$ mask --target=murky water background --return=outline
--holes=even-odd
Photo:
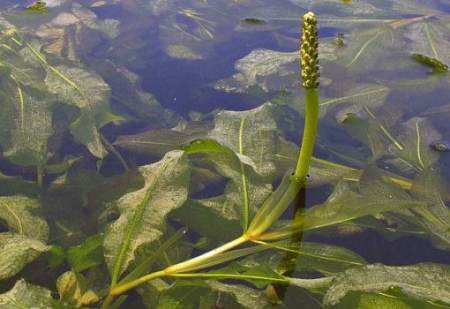
[[[111,112],[122,117],[124,121],[108,124],[101,129],[102,134],[118,151],[131,169],[158,161],[160,153],[116,143],[122,135],[128,138],[136,134],[213,119],[219,110],[243,111],[256,108],[269,101],[282,106],[286,122],[280,130],[287,141],[298,144],[303,121],[302,92],[300,85],[296,55],[298,45],[300,18],[308,9],[314,9],[319,16],[322,74],[321,94],[325,103],[315,156],[360,169],[373,166],[411,178],[428,168],[428,158],[447,182],[450,169],[449,151],[434,151],[431,146],[438,142],[449,148],[449,73],[433,74],[430,68],[413,62],[408,55],[415,52],[442,57],[442,62],[449,64],[450,40],[449,19],[450,5],[444,1],[349,1],[248,1],[127,1],[48,1],[49,9],[43,13],[26,13],[24,8],[31,2],[6,1],[0,4],[2,14],[31,40],[42,42],[41,51],[49,55],[50,62],[58,63],[62,59],[76,65],[80,64],[98,73],[111,88]],[[369,263],[383,263],[389,265],[407,265],[424,262],[450,264],[448,247],[433,244],[429,237],[403,232],[390,217],[378,217],[378,225],[366,222],[369,228],[353,233],[359,226],[344,226],[337,237],[334,229],[320,233],[304,232],[301,240],[342,246],[359,254]],[[114,185],[121,188],[117,192],[126,192],[122,183],[133,183],[134,179],[108,184],[108,178],[124,174],[124,166],[113,153],[100,160],[66,128],[59,135],[60,145],[48,162],[56,163],[67,157],[84,157],[77,163],[88,175],[99,174],[106,191]],[[422,138],[423,147],[419,170],[404,163],[415,162],[416,158],[402,162],[387,160],[396,154],[391,145],[381,149],[387,142],[377,140],[379,133],[369,134],[385,127],[402,143],[407,143],[411,138],[401,125],[417,117],[425,120],[421,127],[427,129]],[[49,197],[63,204],[69,199],[73,201],[59,218],[47,218],[72,229],[69,218],[89,222],[83,229],[83,236],[99,232],[93,223],[101,213],[95,208],[76,208],[80,203],[93,204],[97,197],[88,196],[89,191],[69,192]],[[0,162],[0,172],[10,176],[19,176],[31,182],[37,178],[35,168],[17,164],[3,157]],[[304,203],[306,208],[325,202],[333,190],[334,184],[326,184],[306,190]],[[198,199],[223,194],[223,179],[194,194]],[[439,34],[440,45],[426,47],[419,27],[427,27]],[[66,173],[47,173],[44,178],[45,188],[53,188]],[[286,307],[297,307],[297,290],[289,288],[285,295]],[[346,123],[352,116],[372,122],[366,127]],[[85,11],[77,21],[70,21],[68,14],[75,7]],[[72,117],[72,111],[60,111],[61,125]],[[318,303],[314,299],[301,303],[304,308],[319,308]],[[134,293],[129,303],[134,309],[143,306]],[[194,243],[204,236],[194,229],[189,235]],[[355,89],[371,92],[352,101]],[[84,238],[74,238],[63,245],[76,245]],[[177,218],[169,222],[179,228],[185,223]],[[424,17],[426,21],[437,21],[429,26],[413,18]],[[392,88],[386,97],[379,97],[384,87]],[[320,182],[323,178],[312,173],[311,178]],[[254,52],[262,50],[270,53],[255,56]],[[343,105],[331,103],[337,97]],[[274,177],[272,184],[279,184],[279,177]],[[395,30],[383,32],[387,25]],[[416,151],[406,147],[408,155]],[[370,117],[372,111],[378,119]]]

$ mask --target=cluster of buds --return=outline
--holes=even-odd
[[[301,70],[301,74],[303,82],[303,86],[308,89],[318,88],[319,84],[319,79],[320,75],[319,70],[319,62],[318,57],[319,53],[318,48],[318,41],[317,18],[313,12],[309,12],[304,15],[303,22],[303,29],[301,43],[300,54]]]

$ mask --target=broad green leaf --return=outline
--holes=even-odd
[[[173,275],[174,277],[181,278],[197,278],[219,280],[233,279],[242,280],[252,283],[255,287],[261,288],[266,286],[271,283],[280,283],[285,284],[289,282],[289,280],[283,276],[274,271],[267,265],[262,265],[248,268],[240,266],[235,264],[231,264],[231,265],[221,269],[215,270],[205,273],[197,272],[199,273],[182,273]]]
[[[286,162],[278,159],[277,155],[284,153],[288,149],[295,151],[292,144],[283,139],[280,135],[282,130],[279,126],[279,122],[285,121],[284,125],[289,126],[288,115],[271,103],[266,103],[259,107],[251,110],[238,112],[230,111],[221,111],[216,115],[213,130],[209,132],[208,137],[211,138],[235,151],[246,164],[254,166],[257,173],[265,177],[272,177],[285,175],[286,166],[292,167],[296,162]],[[245,161],[241,158],[248,158],[252,161]]]
[[[209,280],[201,281],[193,279],[194,280],[178,280],[172,286],[161,280],[155,280],[144,286],[138,290],[143,298],[147,308],[154,308],[163,303],[185,308],[191,308],[191,306],[197,306],[193,308],[202,308],[207,309],[214,305],[226,308],[270,308],[270,304],[264,292],[244,285],[236,284],[228,284],[213,280]]]
[[[237,303],[244,308],[252,309],[253,308],[267,308],[272,307],[267,297],[264,293],[260,291],[244,285],[232,284],[225,284],[221,282],[213,280],[205,281],[211,289],[220,293],[221,294],[229,295]]]
[[[9,278],[20,272],[26,265],[30,263],[42,254],[48,251],[51,248],[39,240],[17,234],[7,233],[0,233],[0,280]]]
[[[139,168],[145,180],[145,184],[143,188],[125,195],[114,203],[121,213],[119,218],[107,228],[105,235],[104,246],[106,262],[112,274],[113,284],[117,282],[120,276],[136,258],[137,250],[143,246],[156,245],[156,241],[160,239],[166,229],[166,218],[169,212],[181,206],[187,198],[187,184],[189,180],[189,168],[184,153],[180,151],[173,151],[166,154],[161,161]]]
[[[103,247],[103,234],[99,234],[86,239],[83,243],[78,246],[69,248],[66,253],[66,257],[72,269],[76,272],[80,272],[103,264],[104,260]]]
[[[218,169],[223,176],[230,178],[230,182],[226,186],[224,194],[218,197],[198,201],[197,206],[204,205],[220,216],[224,217],[229,220],[240,219],[243,230],[247,229],[250,218],[256,210],[256,209],[266,198],[271,190],[271,186],[265,183],[254,170],[254,166],[246,165],[253,163],[244,156],[242,145],[243,138],[240,134],[239,139],[239,153],[234,152],[229,148],[220,144],[213,140],[201,140],[195,141],[185,148],[186,153],[191,155],[200,154],[205,155]]]
[[[22,196],[11,196],[7,197],[0,197],[0,220],[5,223],[10,231],[34,239],[45,242],[47,241],[49,234],[49,229],[46,221],[39,217],[39,211],[41,206],[38,200],[37,200]]]
[[[392,288],[396,287],[400,288],[403,293],[412,297],[450,304],[450,268],[446,265],[427,263],[405,266],[387,266],[380,264],[375,264],[357,268],[350,269],[341,274],[336,277],[324,297],[323,301],[325,305],[335,305],[348,293],[353,291],[372,292],[385,292]]]
[[[2,124],[2,129],[0,135],[0,143],[3,147],[5,157],[14,163],[25,166],[41,166],[45,165],[49,157],[48,140],[53,133],[51,108],[53,103],[51,98],[47,97],[41,92],[23,85],[19,79],[10,70],[3,67],[0,82],[0,97],[3,103],[0,108],[0,120]]]
[[[183,132],[167,129],[160,129],[158,130],[151,130],[135,135],[122,135],[116,140],[114,144],[122,148],[141,154],[149,154],[160,157],[169,151],[177,149],[182,149],[183,146],[197,139],[205,136],[205,132],[192,133],[188,132]]]
[[[283,258],[289,253],[296,261],[295,269],[302,271],[317,271],[325,275],[338,273],[352,267],[365,265],[366,261],[356,253],[342,247],[335,246],[319,243],[302,241],[299,244],[286,242],[267,243],[268,247],[279,250],[280,254],[284,252]],[[272,253],[268,253],[261,256],[267,255],[267,258],[271,259],[275,257]],[[252,263],[253,261],[251,257],[247,263]],[[279,265],[283,264],[280,260]],[[260,263],[264,263],[263,259]]]
[[[376,190],[372,191],[370,189],[362,194],[352,191],[345,183],[341,183],[336,186],[335,190],[325,203],[313,207],[304,212],[303,227],[307,230],[320,228],[337,224],[355,219],[361,217],[391,211],[399,211],[405,209],[417,207],[426,207],[428,203],[414,200],[400,195],[392,195],[391,190],[386,190],[380,191]]]
[[[209,302],[208,299],[213,299],[213,304],[217,296],[209,290],[208,286],[204,283],[200,282],[187,282],[185,283],[182,282],[174,284],[176,285],[161,292],[158,296],[158,301],[156,305],[157,308],[186,308],[190,309],[203,308],[208,308],[206,307],[202,307],[202,303]]]
[[[54,300],[51,295],[51,291],[45,288],[41,287],[28,283],[24,280],[20,278],[15,284],[13,288],[7,292],[0,295],[0,305],[2,309],[34,308],[39,309],[44,309],[53,308]]]
[[[71,305],[76,308],[80,308],[80,307],[94,304],[100,301],[100,297],[93,290],[89,289],[88,283],[86,279],[83,275],[76,273],[72,271],[68,271],[59,276],[56,282],[57,289],[59,294],[60,300],[62,303]]]
[[[108,104],[110,89],[108,85],[96,74],[79,67],[68,67],[64,65],[54,67],[49,67],[47,75],[45,81],[50,92],[58,96],[64,103],[76,106],[80,111],[80,115],[71,125],[71,132],[79,142],[85,145],[95,157],[103,158],[107,153],[102,144],[99,131],[102,126],[106,124],[101,121],[102,117],[108,113]]]
[[[367,216],[374,216],[381,213],[388,212],[400,212],[417,207],[429,207],[430,203],[425,201],[415,200],[405,191],[401,189],[395,184],[391,178],[387,177],[381,173],[374,167],[369,167],[362,175],[359,184],[355,185],[350,184],[344,181],[339,182],[335,187],[333,192],[324,203],[316,205],[305,210],[297,215],[293,222],[284,223],[280,228],[265,233],[260,239],[265,240],[274,240],[288,237],[297,231],[302,230],[313,230],[332,226]]]

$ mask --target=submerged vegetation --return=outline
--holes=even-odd
[[[55,0],[19,3],[8,0],[0,4],[0,232],[0,308],[322,308],[450,308],[450,222],[447,145],[450,48],[450,16],[444,1],[409,0],[361,1],[320,0],[252,1],[157,0],[97,1]],[[230,63],[235,62],[235,73],[226,79]],[[223,95],[240,105],[224,104]],[[300,50],[298,27],[300,15],[302,24]]]

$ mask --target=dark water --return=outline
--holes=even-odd
[[[109,154],[101,158],[89,143],[74,132],[73,123],[83,106],[70,104],[52,109],[52,135],[43,143],[45,160],[42,167],[80,157],[73,165],[55,173],[44,172],[43,183],[39,189],[33,183],[39,178],[38,164],[23,163],[21,156],[9,155],[24,141],[14,137],[15,131],[5,124],[0,141],[4,154],[0,157],[0,173],[19,179],[17,184],[7,180],[1,192],[2,196],[29,195],[41,201],[50,228],[49,244],[67,249],[85,241],[88,236],[109,232],[108,224],[114,224],[121,214],[117,209],[109,212],[108,204],[144,185],[135,169],[158,162],[169,149],[127,145],[124,140],[135,140],[135,135],[178,127],[175,131],[189,134],[193,130],[192,138],[185,140],[178,136],[158,137],[157,143],[173,143],[179,149],[199,137],[238,136],[231,126],[213,136],[211,129],[223,110],[243,112],[273,103],[276,111],[251,123],[252,128],[276,123],[269,133],[276,137],[269,144],[294,149],[300,140],[304,118],[303,91],[299,79],[296,51],[299,49],[300,18],[308,9],[317,12],[321,47],[321,107],[322,113],[314,156],[362,171],[358,185],[346,178],[348,188],[364,197],[368,204],[386,196],[437,203],[434,194],[441,194],[440,208],[432,215],[439,223],[435,226],[420,214],[399,210],[399,215],[358,216],[354,221],[307,231],[292,236],[292,242],[312,242],[343,247],[359,255],[368,262],[395,266],[430,262],[450,266],[449,241],[450,211],[448,207],[449,138],[448,138],[450,108],[448,72],[437,73],[429,63],[415,63],[410,54],[421,54],[450,65],[450,5],[445,1],[48,1],[49,8],[43,12],[27,12],[25,8],[33,2],[16,0],[0,4],[0,16],[18,29],[22,40],[32,42],[47,57],[47,65],[57,67],[62,64],[95,72],[111,91],[104,109],[123,118],[120,122],[110,121],[98,130],[114,149],[102,142]],[[168,238],[175,229],[188,228],[187,238],[166,256],[166,261],[179,261],[204,252],[238,235],[239,219],[201,212],[213,225],[230,227],[227,235],[212,232],[182,207],[165,217],[162,239]],[[219,168],[199,160],[192,165],[199,168],[192,181],[188,197],[194,202],[223,196],[223,205],[235,197],[226,195],[230,176],[223,176]],[[327,178],[318,170],[311,169],[311,186],[292,204],[282,219],[290,219],[299,211],[327,202],[341,177]],[[34,261],[32,266],[40,269],[34,277],[29,266],[0,284],[2,291],[7,291],[19,277],[51,289],[56,296],[54,280],[73,266],[68,259],[53,271],[47,271],[46,256]],[[310,293],[303,289],[274,286],[283,303],[280,307],[320,308],[322,290]],[[50,100],[47,92],[60,88],[45,81],[36,72],[40,66],[29,59],[29,66],[3,58],[14,67],[22,65],[30,69],[30,83],[18,79],[25,92]],[[293,167],[296,158],[290,163],[275,161],[276,154],[265,155],[264,160],[278,162],[269,176],[258,175],[254,180],[277,186],[285,172],[279,169]],[[123,308],[151,308],[159,306],[133,291]],[[378,181],[387,175],[407,180],[410,186],[405,190],[391,184],[378,188]],[[290,266],[289,275],[317,277],[320,272],[314,269],[304,271],[300,265]],[[98,269],[98,276],[109,277],[104,262],[82,274],[91,279]],[[0,232],[12,231],[7,219],[0,218]],[[103,114],[95,109],[87,109],[99,124]],[[237,146],[226,139],[220,141],[237,153]],[[82,236],[68,236],[60,233],[66,228]],[[76,81],[82,85],[96,82],[85,77]],[[254,153],[247,155],[255,165],[260,163]],[[200,303],[196,293],[191,302],[194,309]],[[207,303],[204,308],[223,308],[218,299],[215,307]],[[170,291],[165,294],[175,299],[184,297]],[[321,171],[333,174],[335,168],[329,166]],[[206,239],[206,247],[192,245]],[[35,88],[49,87],[38,95]],[[97,278],[100,286],[110,279]],[[12,109],[1,110],[21,117]],[[234,300],[233,307],[246,308]],[[5,98],[10,94],[5,81]],[[88,100],[99,98],[91,92]],[[255,52],[268,53],[256,58]],[[30,134],[28,142],[38,138]]]

